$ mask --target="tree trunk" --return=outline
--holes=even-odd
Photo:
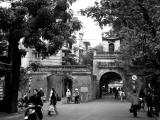
[[[11,74],[12,73],[10,85],[10,89],[7,94],[8,94],[7,97],[8,95],[7,106],[7,112],[9,113],[13,113],[17,112],[18,98],[19,83],[20,71],[21,61],[21,57],[19,53],[19,49],[18,47],[19,43],[18,42],[19,40],[13,38],[13,35],[10,35],[9,40],[12,52],[11,50],[11,58],[12,70]]]

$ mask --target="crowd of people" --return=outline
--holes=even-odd
[[[68,104],[72,102],[73,101],[72,96],[74,98],[74,102],[75,104],[79,104],[80,102],[80,94],[78,88],[75,88],[73,95],[71,93],[70,89],[67,89],[66,95],[67,101]]]
[[[135,90],[134,89],[132,94],[130,94],[129,99],[131,103],[130,113],[131,111],[136,118],[137,116],[137,111],[141,109],[145,110],[146,108],[147,112],[147,116],[150,117],[155,117],[155,118],[159,117],[160,105],[160,96],[158,94],[160,93],[156,90],[154,89],[149,89],[144,92],[144,90],[141,90],[139,93]]]
[[[29,110],[28,108],[30,107],[27,107],[31,104],[34,105],[36,113],[39,119],[40,120],[44,119],[43,118],[42,108],[45,100],[44,96],[45,98],[45,96],[44,92],[42,88],[38,89],[40,90],[36,89],[33,89],[33,94],[31,95],[27,95],[27,92],[19,101],[19,107],[20,107],[24,106],[22,107],[26,108],[25,115],[25,117],[28,112]],[[61,98],[60,99],[54,88],[52,88],[52,90],[49,103],[50,106],[53,106],[53,109],[56,115],[58,114],[58,111],[56,105],[58,100],[59,102]],[[48,111],[48,115],[52,115],[51,114],[50,112],[52,111]]]
[[[42,88],[38,89],[40,90],[37,89],[33,89],[33,94],[31,96],[26,93],[19,101],[19,107],[20,107],[24,106],[22,107],[28,108],[26,107],[30,105],[28,104],[32,104],[37,107],[35,109],[39,118],[39,120],[42,120],[43,119],[43,115],[42,110],[43,104],[45,100],[45,96],[44,92]],[[48,115],[52,115],[53,111],[54,113],[54,114],[58,115],[58,112],[56,104],[58,103],[56,102],[61,100],[61,99],[58,95],[54,88],[52,88],[50,97],[49,102]],[[78,87],[77,89],[76,87],[74,91],[72,95],[72,93],[70,89],[67,89],[66,94],[67,102],[68,104],[72,102],[76,103],[74,104],[79,104],[80,102],[80,95]],[[25,113],[26,115],[27,113],[27,109]],[[74,102],[73,100],[74,97]]]
[[[114,97],[115,99],[123,101],[127,99],[131,102],[130,112],[133,113],[134,117],[137,117],[137,111],[143,109],[141,110],[145,110],[147,111],[147,115],[148,117],[152,117],[156,118],[159,117],[160,105],[160,97],[159,93],[160,93],[158,90],[151,88],[149,88],[145,90],[144,89],[139,92],[135,90],[132,91],[129,95],[123,91],[123,89],[118,88],[114,88],[110,90],[112,93],[113,94],[114,92]]]
[[[117,99],[121,99],[119,100],[124,101],[126,99],[126,95],[123,89],[122,88],[118,88],[114,87],[111,91],[113,91],[110,93],[114,93],[114,98]]]
[[[160,105],[160,98],[159,93],[158,91],[154,89],[150,89],[146,90],[147,91],[142,90],[139,92],[135,91],[137,90],[133,90],[133,92],[128,95],[126,95],[124,91],[121,89],[115,89],[117,88],[113,89],[115,99],[119,99],[122,101],[126,100],[126,98],[130,98],[128,99],[131,103],[131,106],[130,111],[136,118],[137,116],[137,111],[141,109],[145,110],[146,108],[147,112],[147,116],[150,117],[159,117]],[[38,115],[40,120],[43,118],[42,109],[44,100],[43,98],[45,95],[42,88],[38,89],[40,90],[34,89],[33,91],[33,95],[28,97],[26,93],[21,101],[26,108],[30,103],[40,107],[38,107],[36,108],[37,114]],[[72,93],[70,89],[67,89],[66,94],[67,102],[68,104],[74,102],[75,104],[79,104],[80,102],[80,93],[77,87],[74,91],[72,95]],[[52,90],[49,103],[49,104],[53,109],[54,110],[48,111],[48,115],[51,115],[51,112],[54,111],[56,115],[58,115],[58,111],[56,105],[58,100],[59,102],[60,100],[60,99],[57,93],[53,87]]]

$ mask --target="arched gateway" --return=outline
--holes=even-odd
[[[98,97],[102,96],[103,90],[108,84],[112,85],[112,83],[117,82],[122,82],[125,87],[126,75],[125,71],[124,73],[124,68],[122,64],[117,59],[120,54],[120,39],[118,38],[103,38],[103,52],[98,52],[98,51],[94,53],[93,65],[93,69],[89,69],[91,68],[87,66],[72,66],[74,65],[68,66],[63,66],[65,65],[59,66],[43,66],[39,69],[38,73],[34,73],[32,74],[32,78],[33,78],[31,87],[33,88],[37,88],[41,87],[45,89],[47,96],[46,96],[48,100],[49,96],[52,87],[54,87],[58,93],[61,97],[65,97],[65,93],[67,88],[71,89],[73,94],[75,88],[78,88],[81,93],[82,97],[83,100],[86,101],[94,99]],[[113,46],[112,51],[110,46]]]
[[[121,53],[120,52],[120,43],[121,39],[119,38],[107,38],[103,37],[102,39],[103,45],[103,52],[98,52],[97,50],[94,54],[93,67],[93,73],[97,78],[97,96],[101,97],[104,91],[102,90],[104,89],[108,89],[108,86],[109,84],[113,86],[112,87],[118,87],[118,85],[122,84],[123,82],[123,87],[125,88],[126,75],[122,63],[118,61],[118,57]],[[110,44],[112,44],[113,50],[115,51],[110,51]],[[119,84],[116,86],[114,86],[117,82]]]

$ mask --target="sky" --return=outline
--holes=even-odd
[[[77,2],[73,4],[71,8],[73,9],[75,16],[75,17],[79,17],[77,18],[82,22],[83,28],[82,32],[83,30],[84,32],[84,38],[83,36],[84,41],[88,41],[90,42],[92,47],[93,47],[101,43],[102,39],[101,33],[103,32],[101,31],[107,31],[111,28],[107,27],[106,26],[105,30],[101,30],[97,23],[92,20],[94,19],[90,18],[85,17],[87,16],[80,16],[82,15],[78,14],[78,12],[80,9],[84,9],[88,7],[89,6],[93,6],[95,1],[97,0],[77,0]]]

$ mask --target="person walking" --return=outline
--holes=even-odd
[[[114,89],[115,99],[118,99],[118,93],[119,93],[117,89],[117,88]]]
[[[133,90],[133,94],[130,95],[131,106],[133,110],[132,112],[133,112],[134,117],[137,117],[137,112],[139,104],[138,93],[137,95],[136,90]]]
[[[71,93],[69,89],[68,88],[66,93],[67,101],[68,105],[71,101]]]
[[[149,117],[153,117],[153,95],[151,91],[148,91],[145,97],[146,102],[147,106],[147,116]]]
[[[120,90],[119,92],[120,100],[123,101],[124,101],[125,97],[125,95],[124,91]]]
[[[57,94],[54,88],[52,88],[52,93],[50,101],[50,104],[53,105],[55,113],[58,115],[57,106],[56,107],[57,101]]]
[[[75,104],[79,104],[80,102],[79,98],[80,100],[80,97],[79,92],[77,87],[75,90],[75,94],[74,92],[75,96]]]

